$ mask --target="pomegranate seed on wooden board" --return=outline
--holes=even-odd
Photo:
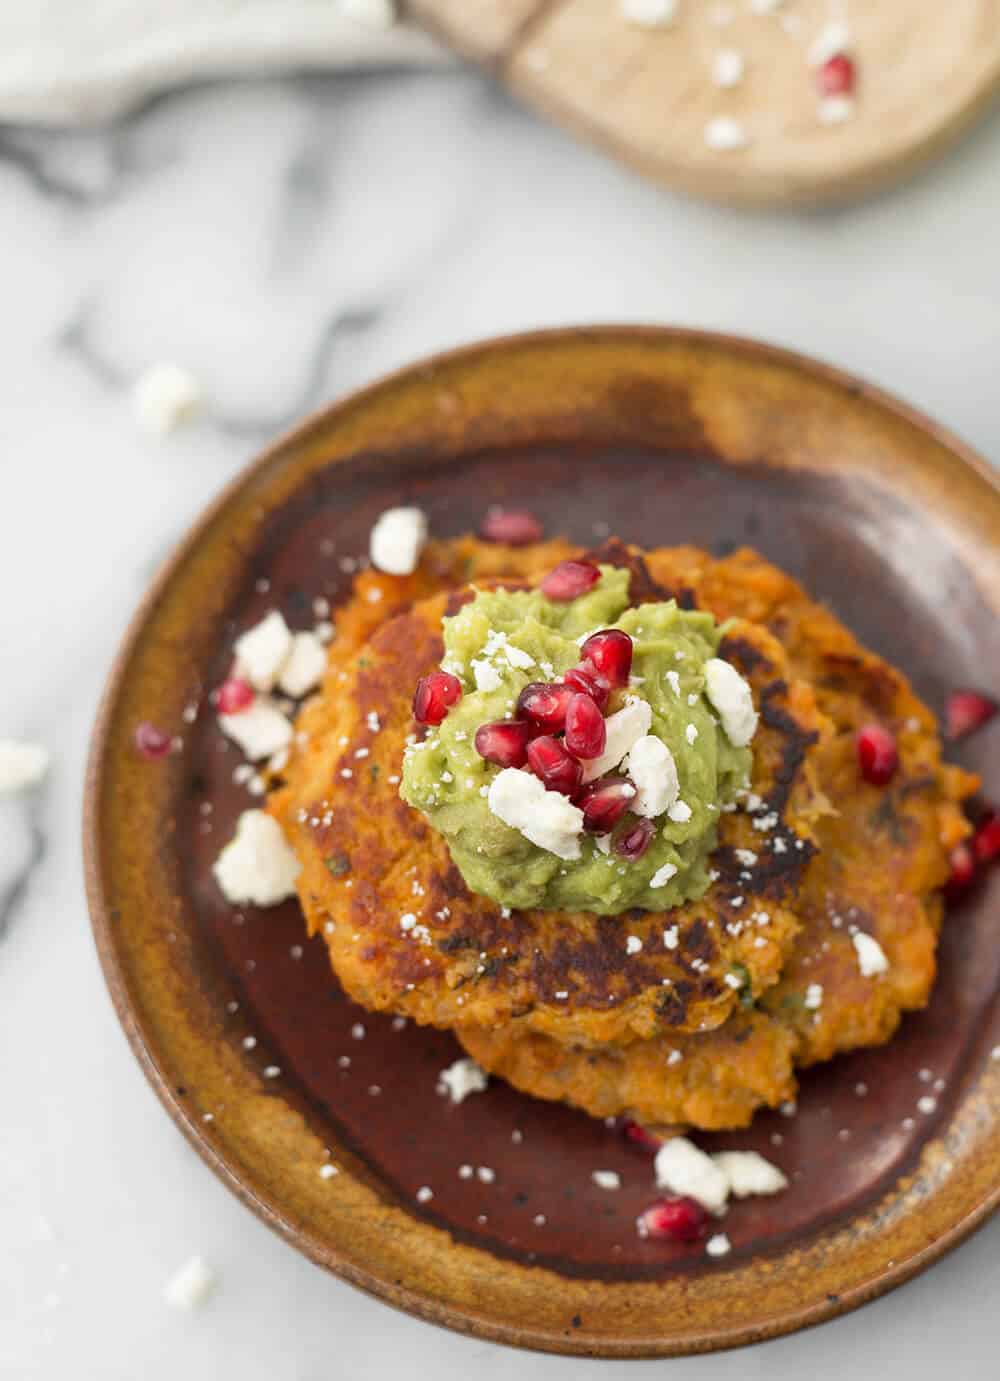
[[[531,721],[550,733],[561,730],[565,723],[568,705],[576,692],[574,688],[564,683],[539,683],[526,685],[518,698],[516,709],[517,716]]]
[[[530,511],[525,510],[505,509],[499,506],[489,508],[480,525],[480,536],[488,541],[514,546],[521,546],[541,541],[544,535],[541,523]]]
[[[609,629],[594,634],[584,642],[581,652],[584,663],[589,662],[600,677],[613,687],[623,687],[628,683],[633,657],[633,644],[631,638],[621,630]]]
[[[564,683],[580,693],[590,696],[602,711],[606,707],[610,693],[610,686],[597,672],[592,666],[579,666],[565,672]]]
[[[611,832],[627,811],[636,793],[634,787],[621,776],[606,776],[589,783],[577,797],[575,802],[583,812],[585,831],[595,834],[603,834]]]
[[[541,736],[531,741],[527,747],[527,762],[533,772],[543,782],[547,789],[571,796],[579,789],[582,779],[581,763],[569,754],[561,741],[551,736]]]
[[[413,715],[418,723],[435,726],[443,722],[449,711],[462,697],[462,684],[455,675],[441,671],[437,671],[423,678],[418,682],[413,701]]]
[[[655,832],[655,827],[652,820],[644,818],[638,821],[619,838],[614,843],[614,852],[629,861],[636,861],[643,856],[652,840]]]
[[[567,750],[578,759],[590,760],[600,757],[605,749],[607,738],[605,721],[600,710],[592,698],[584,693],[577,693],[572,696],[567,705],[565,721],[565,741]]]
[[[858,731],[856,742],[860,772],[865,781],[875,786],[884,786],[891,780],[898,766],[898,753],[894,736],[881,725],[869,724]]]
[[[229,676],[216,690],[213,697],[216,708],[220,714],[231,715],[244,711],[252,705],[255,698],[254,688],[246,681],[238,676]]]
[[[547,598],[556,602],[570,602],[591,589],[600,580],[600,572],[597,566],[587,562],[568,560],[559,564],[541,583],[541,591]]]
[[[948,698],[946,710],[946,730],[948,739],[954,741],[958,740],[981,727],[994,717],[998,708],[997,701],[975,690],[960,690],[952,693]]]
[[[483,758],[504,768],[520,768],[526,763],[528,745],[532,736],[532,727],[524,721],[513,720],[491,723],[480,726],[475,735],[475,748]]]
[[[626,1140],[638,1148],[650,1153],[658,1151],[663,1144],[663,1139],[659,1137],[637,1122],[631,1119],[626,1119],[622,1125],[622,1133]]]
[[[697,1241],[705,1234],[710,1218],[705,1208],[692,1198],[686,1196],[675,1198],[663,1198],[646,1209],[637,1221],[640,1236],[690,1243]]]
[[[152,761],[161,759],[168,755],[172,746],[172,737],[149,722],[141,722],[134,731],[134,742],[136,749],[142,757]]]
[[[817,69],[816,80],[820,94],[825,97],[848,96],[853,93],[856,83],[856,70],[854,62],[847,54],[839,53],[830,57]]]

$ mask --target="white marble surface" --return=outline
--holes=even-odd
[[[162,1113],[126,1046],[102,986],[85,916],[78,846],[81,772],[98,691],[123,626],[153,569],[205,502],[267,438],[312,405],[428,350],[511,328],[591,319],[671,321],[750,332],[838,361],[919,403],[993,457],[1000,457],[996,243],[1000,234],[1000,124],[993,122],[931,176],[864,208],[810,217],[744,216],[687,204],[654,190],[512,108],[486,82],[466,73],[303,79],[202,90],[171,97],[110,133],[60,136],[8,132],[0,137],[0,338],[3,501],[0,734],[40,739],[54,755],[50,784],[33,799],[0,804],[0,1377],[121,1381],[238,1376],[246,1381],[393,1378],[401,1374],[498,1378],[515,1365],[525,1380],[626,1375],[626,1366],[514,1356],[404,1318],[323,1275],[268,1233],[212,1177]],[[793,1378],[986,1376],[995,1363],[1000,1223],[993,1224],[923,1278],[850,1318],[740,1355],[672,1362],[672,1378]],[[147,364],[165,357],[193,368],[212,396],[208,420],[163,445],[136,432],[126,387]],[[219,1296],[191,1317],[168,1311],[160,1295],[168,1275],[197,1250],[222,1273]],[[628,1374],[662,1374],[662,1364],[628,1364]]]

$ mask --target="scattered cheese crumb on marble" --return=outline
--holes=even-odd
[[[28,742],[13,740],[0,740],[0,795],[23,791],[41,782],[47,773],[50,761],[49,753],[43,746]]]
[[[164,437],[195,417],[201,410],[204,400],[200,384],[191,373],[175,364],[166,363],[152,366],[138,378],[133,387],[132,398],[134,416],[140,427],[149,434]]]
[[[218,1278],[201,1256],[195,1255],[176,1272],[168,1282],[164,1290],[164,1297],[167,1304],[174,1308],[192,1310],[204,1304],[216,1290],[218,1283]]]

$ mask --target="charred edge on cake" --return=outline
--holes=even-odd
[[[672,597],[670,592],[654,580],[643,557],[615,537],[600,546],[585,553],[582,559],[597,565],[610,565],[618,569],[626,569],[629,573],[629,598],[632,606],[648,603],[662,602]]]
[[[737,666],[745,676],[749,677],[758,671],[769,673],[773,670],[773,665],[768,657],[751,641],[736,634],[730,634],[723,638],[719,647],[719,656]]]
[[[860,692],[870,708],[881,716],[890,716],[895,712],[902,684],[900,675],[885,663],[871,659],[863,654],[845,654],[826,652],[822,659],[827,672],[818,679],[818,684],[826,689],[856,697]]]
[[[784,680],[776,680],[763,688],[760,694],[760,715],[763,723],[782,736],[782,761],[775,774],[775,783],[766,800],[770,809],[782,814],[786,807],[797,776],[805,761],[808,750],[819,740],[816,730],[804,730],[791,713],[778,702],[786,698],[788,687]]]

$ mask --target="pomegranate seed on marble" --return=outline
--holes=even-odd
[[[706,1232],[709,1220],[708,1212],[702,1205],[692,1198],[686,1196],[662,1198],[644,1211],[637,1221],[639,1236],[689,1243],[699,1240]]]
[[[567,705],[565,721],[565,744],[569,752],[578,759],[591,760],[599,757],[605,750],[607,735],[604,717],[592,698],[582,693],[575,693]]]
[[[817,84],[820,94],[825,97],[848,96],[852,94],[856,83],[856,71],[854,62],[847,54],[838,53],[826,60],[818,69],[816,75]]]
[[[635,795],[635,788],[621,776],[607,776],[589,783],[574,800],[583,812],[585,831],[595,834],[605,834],[612,831],[627,811]]]
[[[972,882],[976,872],[976,858],[972,846],[967,842],[962,842],[953,849],[949,857],[950,874],[946,884],[946,891],[953,897],[965,890]]]
[[[978,863],[987,863],[991,862],[1000,855],[1000,818],[995,811],[991,811],[978,825],[972,839],[972,848]]]
[[[413,702],[413,715],[418,723],[436,726],[443,722],[449,711],[462,697],[462,684],[454,675],[441,671],[436,671],[418,681]]]
[[[475,735],[475,748],[481,757],[503,768],[520,768],[526,763],[528,745],[532,736],[531,726],[523,721],[512,720],[491,723],[480,726]]]
[[[214,692],[213,700],[219,713],[227,715],[237,714],[249,708],[255,699],[254,688],[246,681],[238,676],[229,676]]]
[[[663,1139],[659,1137],[637,1122],[631,1119],[626,1119],[622,1125],[622,1134],[629,1143],[644,1151],[655,1154],[663,1144]]]
[[[566,672],[564,678],[564,683],[580,693],[590,696],[601,710],[606,707],[610,693],[610,685],[601,678],[592,666],[578,666]]]
[[[167,734],[149,722],[141,722],[134,731],[134,742],[136,749],[142,757],[152,761],[162,759],[170,753],[173,741],[171,736]]]
[[[632,639],[620,630],[610,629],[593,634],[582,646],[581,651],[584,662],[589,662],[600,677],[613,687],[627,686],[632,665],[633,647]]]
[[[569,754],[561,741],[551,736],[541,736],[531,741],[527,747],[527,762],[533,772],[543,783],[547,789],[571,796],[579,789],[582,779],[582,765]]]
[[[485,540],[513,546],[526,545],[541,541],[544,535],[542,525],[534,514],[526,510],[505,509],[499,506],[489,508],[480,526],[480,536]]]
[[[563,729],[568,706],[576,691],[566,683],[531,683],[524,687],[517,701],[516,712],[518,717],[530,720],[548,732],[554,732]]]
[[[947,737],[953,741],[958,740],[982,726],[995,716],[998,709],[997,702],[979,692],[970,690],[960,690],[952,693],[948,699],[946,711]]]
[[[875,786],[884,786],[891,780],[898,766],[898,753],[894,736],[880,724],[869,724],[858,731],[856,743],[860,772],[865,781]]]
[[[541,583],[541,591],[548,599],[558,602],[570,602],[591,589],[601,577],[598,567],[588,562],[566,560],[556,567]]]
[[[643,856],[652,840],[655,832],[655,827],[652,820],[643,818],[621,835],[614,843],[614,852],[629,861],[636,861]]]

